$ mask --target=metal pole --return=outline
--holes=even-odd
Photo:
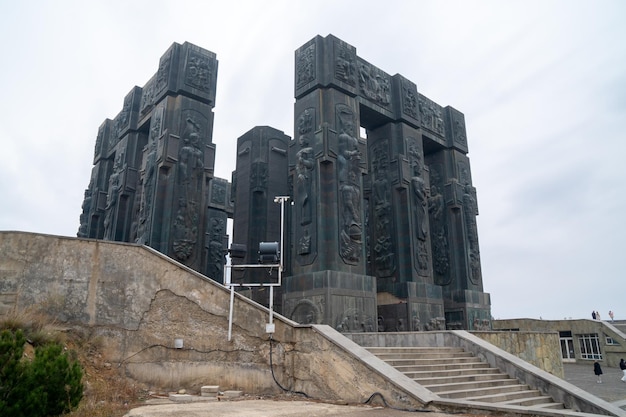
[[[230,296],[230,301],[229,318],[228,337],[228,341],[231,341],[232,331],[233,310],[234,306],[234,287],[231,283],[230,288],[231,289]]]

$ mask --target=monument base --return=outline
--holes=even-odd
[[[447,328],[451,330],[459,329],[472,330],[491,330],[491,321],[490,294],[482,292],[470,290],[458,290],[444,294],[445,315]]]
[[[404,282],[402,283],[391,283],[379,285],[378,304],[378,331],[414,331],[445,330],[444,305],[441,287],[433,284],[413,282]]]
[[[376,281],[375,277],[350,273],[326,270],[317,272],[285,277],[283,283],[283,311],[285,316],[302,324],[326,324],[341,332],[377,332],[376,319],[377,315],[376,304]]]

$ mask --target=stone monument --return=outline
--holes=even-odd
[[[295,51],[295,103],[293,139],[273,127],[257,126],[238,138],[236,164],[231,183],[213,176],[215,149],[212,139],[217,63],[213,53],[188,43],[172,45],[160,59],[158,71],[142,88],[134,87],[124,99],[122,110],[114,120],[105,120],[98,130],[92,174],[83,203],[78,236],[145,244],[218,281],[223,283],[228,218],[233,217],[233,242],[247,246],[245,263],[256,263],[260,242],[280,241],[280,206],[273,201],[276,196],[290,196],[285,218],[283,286],[276,291],[276,311],[300,323],[324,323],[344,332],[456,329],[483,330],[491,328],[489,294],[483,291],[476,217],[478,213],[476,191],[472,183],[464,114],[451,107],[443,107],[419,93],[415,83],[398,74],[392,76],[358,56],[355,48],[334,36],[317,36]],[[269,282],[276,279],[276,271],[234,269],[231,276],[233,282]],[[262,286],[244,293],[259,302],[268,305],[267,292]]]
[[[218,61],[213,53],[189,43],[180,44],[174,43],[160,59],[158,71],[142,88],[134,87],[124,100],[123,108],[114,120],[106,120],[99,129],[94,156],[94,166],[89,186],[86,190],[78,236],[145,244],[196,270],[222,279],[224,258],[222,245],[227,238],[226,223],[230,202],[228,182],[218,182],[212,187],[215,152],[215,146],[212,142],[213,116]]]

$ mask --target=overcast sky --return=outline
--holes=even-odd
[[[106,118],[113,119],[122,108],[123,98],[135,85],[143,86],[158,69],[159,58],[173,42],[190,42],[216,53],[219,63],[213,141],[217,147],[216,176],[229,179],[234,166],[236,139],[255,125],[270,125],[293,137],[294,51],[315,36],[332,34],[356,47],[359,56],[391,75],[399,73],[417,84],[418,91],[443,106],[450,105],[465,114],[473,181],[478,193],[478,221],[484,288],[491,295],[494,318],[590,318],[591,310],[599,310],[604,319],[611,308],[619,319],[626,319],[626,281],[624,277],[626,222],[625,160],[626,156],[626,2],[621,0],[423,1],[318,0],[314,1],[174,1],[60,0],[54,1],[4,1],[0,3],[0,228],[76,237],[84,192],[89,180],[97,129]]]

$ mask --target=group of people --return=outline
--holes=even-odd
[[[592,311],[592,318],[595,320],[601,320],[601,317],[599,312],[597,311]],[[614,313],[611,309],[608,313],[609,317],[612,320],[610,321],[614,321]]]
[[[594,363],[594,374],[596,375],[597,379],[597,383],[602,383],[602,381],[601,377],[603,373],[602,370],[600,363],[596,360]],[[620,361],[619,366],[622,371],[623,375],[621,379],[621,381],[626,383],[626,363],[623,357]]]

